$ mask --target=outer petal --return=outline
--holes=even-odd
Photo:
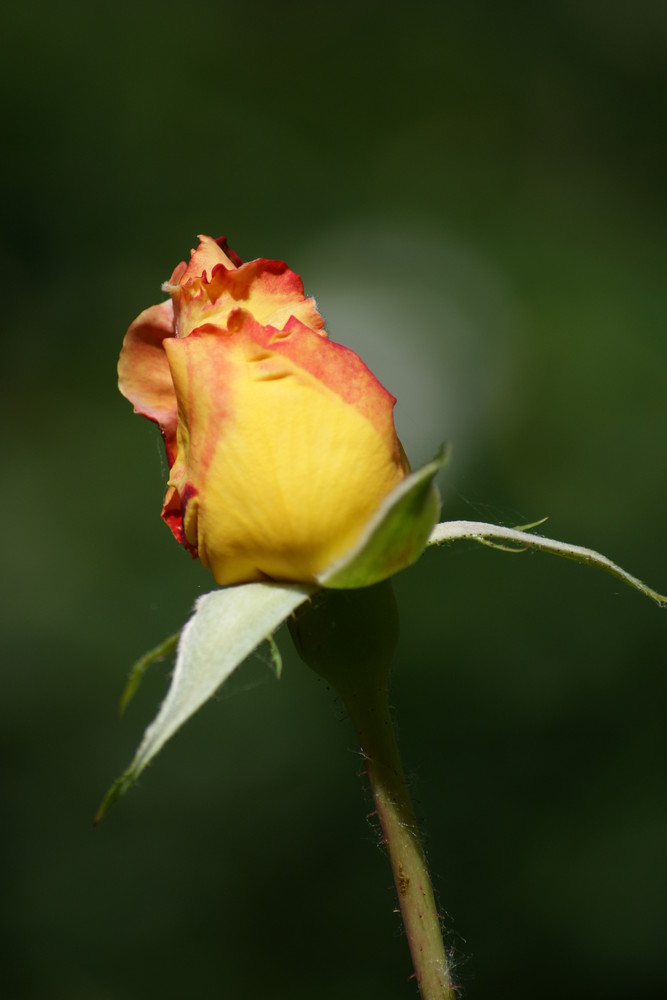
[[[164,437],[169,465],[174,462],[177,422],[177,402],[168,362],[163,346],[164,339],[174,337],[174,324],[172,303],[168,301],[149,308],[142,312],[130,326],[125,336],[118,364],[119,386],[121,392],[134,406],[136,412],[158,423]]]
[[[256,580],[312,581],[354,544],[384,498],[405,476],[400,446],[393,427],[393,399],[353,351],[325,340],[295,319],[283,330],[260,325],[243,309],[229,315],[227,329],[206,325],[185,338],[165,342],[179,405],[178,454],[169,480],[185,505],[185,534],[221,585]]]

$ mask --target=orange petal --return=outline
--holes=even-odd
[[[222,237],[217,240],[205,235],[199,235],[200,243],[196,249],[191,250],[191,259],[179,280],[182,286],[194,279],[200,279],[204,281],[210,281],[216,268],[232,269],[237,266],[232,257],[239,261],[238,255],[227,247],[226,238]]]
[[[195,329],[206,322],[225,327],[230,312],[239,306],[248,310],[258,322],[282,328],[293,315],[312,330],[326,337],[323,320],[312,298],[306,298],[301,278],[280,261],[260,259],[242,265],[236,254],[228,248],[225,240],[215,241],[208,237],[201,237],[202,242],[192,255],[189,265],[182,264],[175,270],[170,281],[162,287],[174,297],[177,337],[186,337]],[[233,264],[234,259],[239,261],[238,268]]]
[[[135,411],[158,423],[164,437],[169,465],[173,464],[177,425],[177,403],[168,362],[163,345],[165,339],[174,337],[173,310],[171,300],[149,308],[142,312],[130,326],[125,336],[118,364],[119,387],[121,392],[134,406]]]
[[[314,299],[305,297],[303,283],[300,277],[281,261],[260,258],[252,261],[233,271],[218,271],[206,290],[214,307],[201,322],[213,322],[219,325],[226,325],[226,319],[232,309],[239,306],[248,311],[258,323],[282,329],[293,316],[313,331],[325,337],[324,321],[317,309]]]

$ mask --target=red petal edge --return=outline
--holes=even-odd
[[[181,497],[175,487],[169,487],[165,499],[161,516],[178,542],[188,550],[194,558],[198,557],[198,548],[190,544],[185,533],[184,522],[187,505],[190,499],[197,495],[197,490],[187,483]]]

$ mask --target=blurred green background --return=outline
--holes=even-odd
[[[170,666],[156,667],[121,725],[113,714],[132,659],[179,626],[212,579],[175,544],[158,517],[165,477],[157,432],[116,393],[114,369],[124,330],[140,310],[161,298],[160,285],[202,232],[227,235],[240,256],[285,258],[317,297],[332,336],[359,351],[398,398],[396,421],[414,465],[451,439],[455,457],[442,482],[444,516],[521,523],[549,514],[547,534],[595,547],[662,590],[667,588],[665,509],[667,416],[665,120],[667,23],[664,3],[412,3],[389,10],[382,3],[79,3],[11,5],[3,14],[3,450],[5,513],[2,619],[2,980],[6,997],[99,1000],[193,997],[390,1000],[416,995],[386,860],[372,826],[353,734],[333,693],[297,661],[282,633],[286,666],[278,684],[260,655],[167,747],[133,793],[93,832],[91,818],[107,785],[124,768],[166,688]],[[667,867],[665,614],[602,574],[543,556],[515,556],[464,546],[429,554],[394,581],[403,621],[392,691],[399,733],[465,998],[662,998],[667,991]]]

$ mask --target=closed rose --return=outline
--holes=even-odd
[[[313,582],[357,545],[384,501],[407,475],[407,464],[393,424],[394,399],[353,351],[329,340],[313,299],[305,298],[301,279],[281,261],[262,259],[243,264],[223,240],[202,237],[188,264],[180,263],[164,287],[171,299],[144,311],[127,330],[119,363],[119,387],[139,413],[158,423],[164,436],[170,473],[162,515],[177,539],[211,569],[217,582],[224,585],[263,580]]]

